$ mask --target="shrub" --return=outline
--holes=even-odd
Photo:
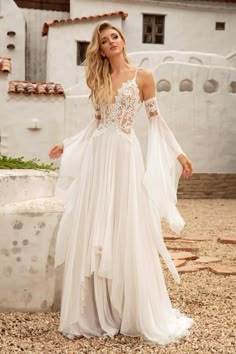
[[[58,169],[59,168],[52,163],[49,164],[40,162],[40,160],[36,158],[29,160],[23,161],[24,157],[12,157],[1,155],[0,156],[0,169],[38,169],[43,170],[54,171]]]

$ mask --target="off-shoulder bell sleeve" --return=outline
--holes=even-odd
[[[146,163],[146,168],[143,182],[152,201],[160,217],[166,219],[174,232],[179,233],[185,225],[185,223],[176,206],[177,200],[177,189],[181,171],[177,156],[184,153],[176,139],[161,115],[157,102],[156,96],[144,101],[144,103],[148,119],[148,143]]]
[[[54,193],[56,197],[62,200],[65,206],[70,197],[70,191],[74,181],[79,177],[81,161],[83,158],[85,150],[94,132],[101,122],[94,116],[89,122],[83,129],[76,134],[70,137],[63,140],[63,153],[61,157],[61,161]]]

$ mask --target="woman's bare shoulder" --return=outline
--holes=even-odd
[[[143,68],[138,68],[139,77],[141,81],[146,82],[148,81],[149,82],[153,80],[153,75],[151,71],[147,69]]]
[[[140,78],[145,79],[149,79],[153,77],[153,75],[151,71],[147,69],[143,68],[138,68],[138,71]]]

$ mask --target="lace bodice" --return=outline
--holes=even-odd
[[[97,105],[95,108],[95,114],[96,118],[101,120],[98,129],[97,127],[96,135],[103,133],[108,129],[116,129],[118,133],[130,135],[133,129],[134,118],[140,104],[141,104],[139,90],[136,80],[137,70],[136,71],[134,78],[124,82],[118,90],[113,103],[110,105]]]

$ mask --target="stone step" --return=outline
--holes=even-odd
[[[172,240],[174,239],[168,239],[164,241],[167,242],[169,244],[174,244],[172,243],[176,244],[180,244],[184,243],[187,244],[185,243],[190,244],[196,244],[196,241],[192,240],[178,239]]]
[[[221,262],[222,260],[218,258],[214,257],[206,256],[202,256],[200,257],[194,262],[199,263],[210,263]]]
[[[0,169],[0,206],[11,203],[25,201],[34,199],[43,198],[53,197],[54,193],[55,185],[58,173],[53,171],[47,171],[27,169],[16,169],[10,170]]]
[[[180,251],[193,252],[199,252],[199,248],[197,247],[191,247],[177,246],[179,247],[171,246],[167,245],[167,249],[170,250]]]
[[[194,236],[185,236],[183,239],[183,241],[192,241],[190,242],[195,241],[210,241],[211,239],[207,236],[196,236],[192,235]]]
[[[200,270],[204,270],[210,268],[206,265],[185,265],[187,266],[178,267],[178,269],[177,269],[179,273],[187,273],[196,272]]]
[[[217,241],[224,244],[236,244],[236,237],[225,237],[221,238],[218,238]]]
[[[174,263],[176,267],[180,267],[186,264],[187,260],[183,259],[176,259],[175,258]]]
[[[198,256],[190,252],[174,252],[176,253],[170,252],[170,254],[173,260],[180,259],[190,260],[194,260],[198,258]]]
[[[236,275],[236,267],[223,265],[220,266],[216,265],[214,266],[210,266],[209,270],[216,274],[223,275]]]
[[[56,212],[60,213],[62,212],[64,207],[61,201],[53,197],[51,198],[43,198],[33,199],[25,201],[9,203],[10,204],[5,204],[4,206],[0,206],[0,215],[15,214],[19,214],[26,215],[31,213],[32,214],[36,213],[35,214],[39,215],[45,213],[52,213]]]
[[[172,241],[177,240],[181,238],[180,236],[177,236],[173,234],[164,234],[164,240],[167,241]]]

